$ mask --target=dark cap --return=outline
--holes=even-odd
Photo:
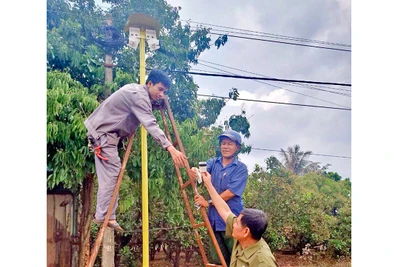
[[[227,130],[225,131],[220,135],[217,137],[220,139],[223,137],[227,137],[232,140],[235,141],[240,147],[242,140],[241,142],[241,137],[239,133],[233,130]]]

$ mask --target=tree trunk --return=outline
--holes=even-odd
[[[82,210],[80,215],[79,228],[80,243],[79,256],[79,267],[83,267],[87,265],[90,257],[90,233],[92,218],[92,211],[94,187],[94,174],[88,174],[84,180],[83,183],[81,195],[82,205]]]

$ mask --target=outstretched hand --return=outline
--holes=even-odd
[[[187,157],[181,152],[176,149],[172,146],[170,146],[166,148],[169,152],[170,153],[175,165],[176,165],[180,168],[184,167],[186,162],[187,162]]]

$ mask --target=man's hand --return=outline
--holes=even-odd
[[[198,179],[197,172],[198,174],[198,168],[196,167],[192,167],[191,169],[191,173],[189,173],[190,178],[194,180],[196,182]]]
[[[207,172],[203,172],[201,173],[202,175],[202,179],[203,181],[206,186],[211,185],[212,185],[211,179],[211,175]]]
[[[209,205],[208,201],[205,200],[203,196],[199,195],[195,195],[194,200],[195,198],[195,203],[197,206],[208,207]]]
[[[177,150],[172,146],[168,146],[170,147],[167,147],[168,152],[170,153],[175,165],[176,165],[180,168],[184,167],[186,162],[187,162],[187,157],[181,152]]]

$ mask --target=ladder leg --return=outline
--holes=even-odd
[[[175,165],[174,164],[176,173],[177,173],[178,179],[182,193],[184,200],[185,207],[188,212],[191,223],[194,224],[194,218],[186,192],[183,186],[183,182],[179,168]],[[197,229],[194,229],[196,240],[198,244],[203,261],[206,265],[207,259],[206,254],[199,235]],[[168,126],[165,114],[165,111],[163,107],[160,107],[160,110],[165,129],[165,132],[170,142],[172,143],[172,140]]]
[[[203,260],[205,266],[210,266],[208,263],[205,252],[195,225],[196,225],[189,201],[186,194],[185,187],[183,183],[179,168],[175,164],[175,167],[178,177],[184,199],[185,205],[189,215],[189,218],[193,227],[195,234]],[[213,231],[206,212],[204,207],[200,207],[200,211],[203,218],[210,237],[219,258],[223,267],[227,267],[226,263]],[[182,153],[186,155],[175,123],[169,104],[167,97],[165,97],[164,103],[177,141],[179,148]],[[191,170],[189,165],[186,160],[185,169],[190,180],[193,190],[195,190],[196,186],[196,178]],[[172,144],[171,136],[170,136],[164,112],[164,109],[161,105],[160,109],[161,113],[168,137]]]
[[[126,152],[125,153],[118,179],[113,194],[112,198],[103,223],[97,235],[97,237],[91,253],[90,258],[88,263],[88,267],[93,267],[96,258],[101,244],[104,236],[104,233],[108,224],[111,212],[115,202],[120,186],[129,156],[131,149],[134,137],[134,134],[132,134],[129,139]]]

